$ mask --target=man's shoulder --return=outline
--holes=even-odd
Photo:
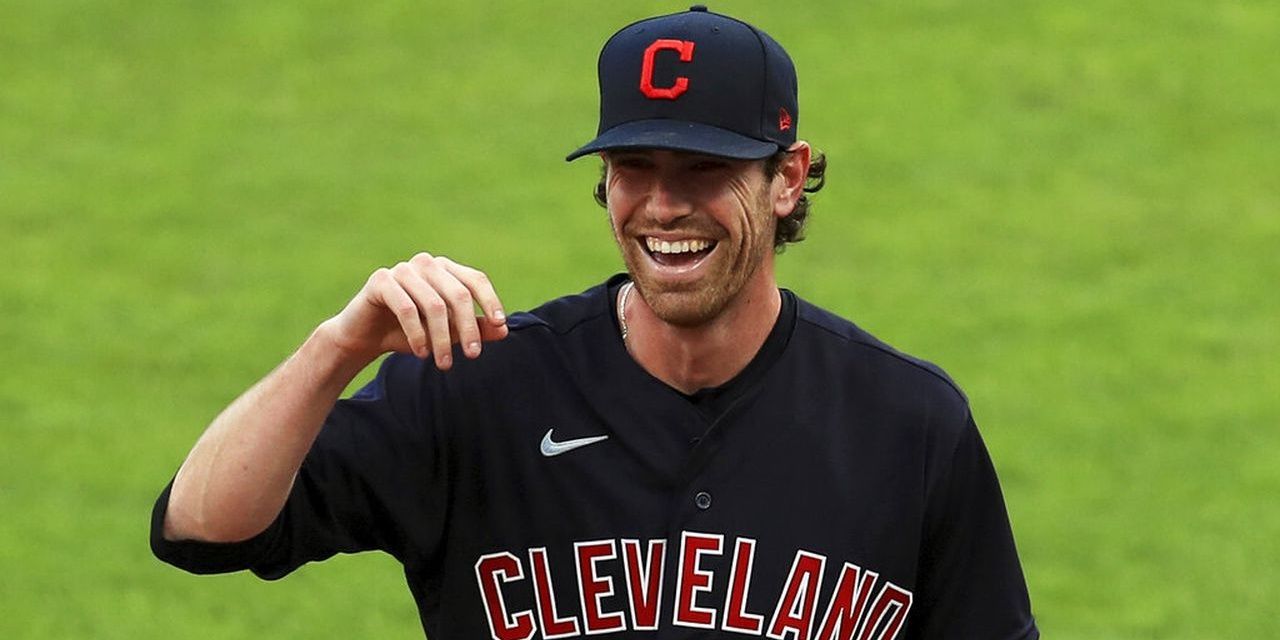
[[[946,371],[934,363],[899,350],[849,320],[797,297],[797,334],[805,337],[810,345],[837,367],[847,367],[882,385],[897,386],[912,393],[932,391],[967,408],[967,398],[959,386]]]
[[[526,386],[533,378],[544,378],[554,372],[563,379],[610,335],[614,335],[608,302],[608,288],[616,283],[611,279],[575,294],[553,299],[531,310],[511,313],[506,321],[510,332],[504,339],[484,344],[482,354],[476,359],[465,358],[455,344],[454,366],[447,372],[439,372],[429,358],[424,360],[411,354],[393,353],[385,359],[375,380],[357,393],[356,398],[372,400],[385,393],[407,397],[432,389],[465,394],[473,392],[492,394],[495,389]]]
[[[579,293],[562,296],[548,301],[531,310],[513,313],[508,319],[508,326],[515,336],[533,337],[539,335],[563,335],[572,332],[584,324],[596,320],[610,320],[609,289],[619,284],[624,275],[615,275],[604,282],[593,286]]]

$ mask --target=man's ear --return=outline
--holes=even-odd
[[[798,141],[787,149],[788,153],[785,157],[774,180],[774,214],[779,218],[784,218],[793,212],[800,198],[804,194],[803,189],[807,179],[811,158],[811,147],[806,141]]]

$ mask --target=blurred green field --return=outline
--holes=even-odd
[[[595,131],[595,55],[607,34],[631,19],[684,8],[676,3],[128,2],[0,1],[0,638],[418,638],[422,632],[395,562],[377,555],[338,558],[268,585],[245,575],[195,578],[158,563],[146,547],[151,502],[210,418],[342,305],[372,270],[425,248],[485,268],[512,310],[591,285],[620,267],[602,211],[590,201],[597,166],[560,160]],[[809,239],[782,258],[783,283],[910,352],[942,364],[965,386],[999,468],[1041,628],[1053,640],[1280,638],[1280,66],[1276,58],[1280,5],[1272,0],[1082,2],[924,0],[919,2],[727,2],[711,5],[759,24],[787,46],[801,71],[802,135],[830,154],[829,186],[818,198]]]

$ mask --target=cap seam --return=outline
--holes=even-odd
[[[764,111],[768,98],[769,76],[770,78],[769,59],[766,43],[760,32],[754,25],[735,17],[708,11],[708,12],[739,23],[748,29],[756,39],[759,47],[764,73],[762,80],[762,87],[759,104],[756,113],[757,117],[755,123],[758,139],[777,144],[774,140],[766,135],[764,123]]]
[[[763,72],[760,100],[756,114],[756,126],[759,137],[777,144],[765,133],[765,108],[769,93],[769,85],[770,73],[768,52],[764,41],[759,32],[752,25],[747,25],[755,37],[760,48]]]

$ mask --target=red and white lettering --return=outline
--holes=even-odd
[[[551,582],[550,570],[547,563],[545,548],[531,548],[529,552],[531,571],[533,575],[535,587],[534,595],[543,637],[548,640],[579,635],[578,621],[575,617],[561,618],[558,614]]]
[[[737,538],[722,626],[723,630],[759,636],[763,628],[763,616],[746,612],[746,599],[749,592],[755,552],[756,540],[748,538]]]
[[[647,97],[651,99],[665,99],[674,100],[686,91],[689,85],[689,79],[684,76],[678,76],[670,87],[655,87],[653,83],[654,63],[656,54],[663,50],[672,50],[679,53],[679,60],[683,63],[691,62],[695,46],[695,42],[670,39],[657,39],[645,51],[643,56],[640,83],[640,90]]]
[[[624,613],[618,612],[605,613],[601,609],[601,599],[614,595],[613,578],[599,575],[596,563],[617,558],[615,540],[598,540],[600,541],[578,542],[574,544],[579,581],[579,592],[586,635],[621,631],[626,629]]]
[[[720,555],[723,550],[723,535],[686,532],[682,533],[680,564],[676,587],[677,599],[673,620],[673,625],[680,626],[711,629],[715,628],[715,609],[695,606],[697,593],[710,591],[713,573],[698,569],[703,555]]]
[[[474,567],[478,584],[486,612],[487,620],[493,640],[529,640],[535,633],[536,629],[533,619],[533,613],[529,611],[521,611],[510,614],[506,609],[499,580],[504,583],[523,579],[523,572],[519,559],[508,551],[481,556]]]
[[[891,583],[886,583],[881,590],[858,640],[893,640],[897,635],[910,609],[913,599],[913,594]],[[884,621],[883,629],[875,633],[881,625]]]
[[[772,638],[784,639],[790,631],[794,640],[810,640],[817,595],[820,588],[825,567],[826,557],[801,550],[797,552],[781,597],[775,610],[767,635]]]
[[[845,563],[817,636],[817,640],[852,640],[857,630],[858,622],[862,619],[872,589],[879,576],[876,572],[866,571],[855,565]]]
[[[623,552],[625,574],[630,594],[629,603],[633,630],[656,630],[660,609],[663,570],[665,559],[665,539],[653,539],[649,541],[647,557],[642,561],[639,540],[623,539],[621,543]]]
[[[763,634],[776,640],[898,640],[913,603],[913,593],[881,578],[877,572],[844,562],[822,616],[817,610],[828,557],[801,549],[797,550],[771,616],[749,612],[758,540],[744,537],[735,538],[722,608],[709,600],[722,560],[708,560],[707,556],[726,556],[725,535],[683,531],[676,565],[675,603],[671,620],[672,626],[716,630],[758,637]],[[561,615],[547,547],[528,548],[529,575],[534,597],[532,609],[509,610],[503,594],[512,595],[508,584],[526,579],[521,559],[509,551],[482,555],[473,567],[492,640],[552,640],[628,631],[627,613],[621,610],[624,594],[616,593],[617,568],[600,565],[620,558],[632,631],[659,631],[665,576],[667,539],[640,540],[623,538],[573,542],[580,614]],[[761,606],[761,595],[757,594],[755,604]]]

